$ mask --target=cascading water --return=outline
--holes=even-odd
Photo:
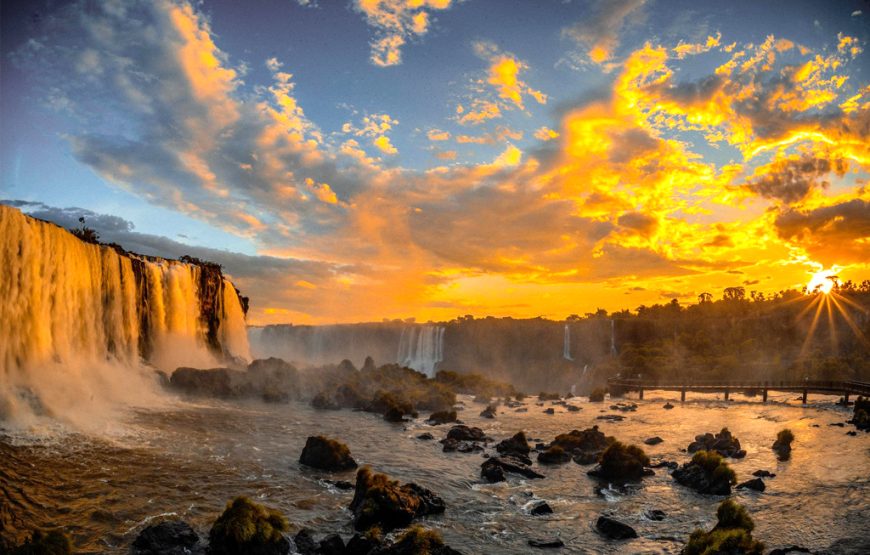
[[[438,365],[443,359],[443,345],[446,328],[442,326],[428,326],[413,326],[402,330],[397,357],[397,362],[402,365],[426,374],[429,378],[434,376]]]
[[[565,360],[572,361],[574,360],[571,355],[570,346],[571,341],[570,338],[570,330],[569,325],[566,324],[564,330],[563,353],[563,357]]]
[[[141,257],[83,241],[58,226],[28,217],[17,210],[0,204],[0,326],[0,419],[12,419],[28,413],[68,416],[87,413],[87,407],[112,402],[142,404],[153,390],[154,374],[144,363],[169,372],[182,365],[205,367],[214,366],[228,358],[250,358],[242,308],[234,286],[222,277],[218,267]]]
[[[618,352],[617,351],[615,337],[615,319],[610,319],[611,327],[611,346],[610,348],[612,356],[617,356]]]

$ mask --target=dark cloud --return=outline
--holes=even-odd
[[[630,229],[643,236],[649,236],[653,234],[658,227],[658,220],[654,216],[640,212],[630,212],[618,217],[618,223],[619,225]]]
[[[784,239],[801,246],[818,261],[827,264],[840,264],[850,262],[866,263],[870,258],[870,201],[859,199],[853,200],[809,210],[786,209],[777,216],[775,223],[778,234]]]
[[[792,159],[778,160],[766,167],[761,169],[762,175],[746,184],[746,188],[763,197],[777,199],[789,204],[799,201],[805,198],[812,189],[824,189],[829,186],[829,182],[821,178],[832,172],[841,178],[848,169],[849,163],[843,159],[831,159],[807,155],[799,159]]]

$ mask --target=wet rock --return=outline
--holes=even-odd
[[[784,461],[789,459],[792,450],[791,445],[794,439],[793,433],[788,429],[784,429],[777,433],[777,437],[772,447],[777,456],[780,461]]]
[[[649,509],[644,512],[644,516],[648,519],[654,521],[660,521],[664,520],[667,516],[665,512],[659,509]]]
[[[470,441],[459,441],[451,438],[447,438],[441,441],[443,447],[442,452],[451,452],[470,453],[484,450],[483,446],[476,442]]]
[[[714,435],[710,433],[703,434],[695,436],[695,441],[690,444],[687,448],[689,453],[694,453],[700,451],[715,451],[724,457],[741,458],[746,456],[745,450],[742,450],[738,439],[732,435],[728,428],[723,428],[718,434]]]
[[[494,483],[501,482],[506,480],[504,469],[500,466],[496,465],[491,465],[487,466],[483,466],[481,471],[481,475],[483,479],[490,483]]]
[[[544,451],[539,453],[537,459],[539,463],[546,464],[563,464],[572,460],[572,455],[568,453],[561,447],[557,445],[553,445]]]
[[[306,528],[304,528],[295,535],[293,540],[297,550],[302,555],[316,555],[318,550],[318,544],[314,539],[312,531]]]
[[[546,501],[540,501],[533,505],[530,509],[530,515],[535,516],[540,516],[553,513],[553,510]]]
[[[447,439],[454,439],[458,441],[486,441],[488,439],[484,432],[479,428],[462,425],[452,426],[447,435]]]
[[[419,526],[416,526],[409,529],[392,544],[378,550],[376,555],[461,555],[461,553],[444,544],[443,538],[437,531],[425,529]]]
[[[519,408],[515,410],[515,412],[520,413],[524,413],[528,412],[528,408],[524,407],[523,408]]]
[[[610,414],[606,415],[601,415],[596,417],[597,420],[602,420],[606,421],[617,422],[621,421],[625,419],[625,417],[621,415]]]
[[[184,367],[179,367],[172,374],[170,381],[171,388],[189,395],[214,397],[219,398],[238,398],[250,395],[252,390],[244,372],[227,368],[200,369]]]
[[[483,462],[481,466],[481,475],[487,479],[490,474],[489,468],[494,466],[499,467],[506,473],[518,474],[531,479],[544,478],[544,476],[535,471],[522,461],[515,457],[508,455],[503,456],[492,457]]]
[[[857,436],[857,432],[853,430],[851,431],[847,431],[845,435],[854,436],[852,437]]]
[[[777,475],[766,470],[756,470],[756,471],[752,473],[752,475],[761,478],[767,477],[772,478],[776,476]]]
[[[830,423],[829,426],[840,427],[845,427],[845,423],[839,422],[835,423]]]
[[[319,393],[313,397],[311,401],[311,406],[316,409],[323,410],[340,410],[341,406],[334,400],[330,397],[324,393]]]
[[[337,534],[331,534],[323,538],[319,543],[318,555],[345,555],[345,545],[341,537]]]
[[[580,407],[573,405],[568,404],[567,403],[566,408],[569,412],[577,412],[581,410],[581,407]]]
[[[798,546],[790,546],[783,548],[779,548],[771,550],[768,555],[786,555],[794,553],[813,553],[810,549]]]
[[[347,446],[338,441],[321,436],[310,436],[307,440],[304,448],[300,457],[300,463],[315,468],[331,471],[340,471],[353,469],[357,467],[357,464],[351,456],[350,451]]]
[[[565,546],[562,540],[558,538],[551,538],[549,539],[528,539],[528,545],[532,547],[539,548],[560,548]]]
[[[673,409],[674,407],[674,405],[669,402],[666,402],[665,406],[664,404],[663,407],[664,409],[669,410]]]
[[[526,437],[523,431],[520,431],[513,436],[498,443],[495,447],[498,452],[504,454],[521,454],[527,456],[531,450]]]
[[[414,518],[432,514],[444,513],[445,505],[442,499],[429,490],[413,483],[401,485],[396,481],[390,480],[386,475],[372,472],[367,466],[358,470],[354,497],[349,507],[354,516],[354,527],[358,530],[366,530],[376,525],[385,531],[408,526]]]
[[[664,468],[675,469],[680,465],[675,461],[663,460],[659,460],[649,465],[650,468]]]
[[[214,523],[209,533],[209,553],[215,555],[239,555],[246,554],[269,555],[283,555],[289,552],[290,544],[283,534],[289,530],[289,525],[285,517],[278,510],[259,505],[244,497],[238,497],[227,505],[226,509]]]
[[[870,399],[860,396],[856,400],[853,407],[853,418],[848,422],[852,424],[859,430],[870,431]]]
[[[345,555],[368,555],[374,553],[377,548],[381,545],[376,539],[370,536],[357,533],[355,533],[348,542],[345,548]]]
[[[488,405],[479,415],[480,417],[492,419],[496,417],[496,407],[493,405]]]
[[[448,423],[452,423],[457,421],[457,415],[456,411],[438,411],[431,414],[427,420],[427,423],[431,425],[440,425]]]
[[[253,360],[247,367],[246,378],[253,392],[267,402],[285,402],[291,399],[299,397],[299,387],[300,379],[298,370],[291,364],[279,358],[271,357],[270,358]]]
[[[417,439],[424,440],[434,440],[434,436],[430,433],[426,432],[417,436]]]
[[[705,451],[696,452],[691,461],[674,470],[672,476],[677,482],[700,493],[718,495],[729,495],[731,491],[731,485],[736,483],[736,476],[718,453]]]
[[[645,468],[651,463],[643,450],[634,445],[625,445],[618,441],[613,443],[602,453],[598,466],[594,469],[587,472],[588,475],[609,480],[625,481],[638,480],[645,475]]]
[[[199,538],[195,531],[184,521],[166,521],[149,526],[142,530],[133,542],[131,551],[133,555],[184,555],[189,553],[198,542]]]
[[[615,441],[615,438],[607,436],[600,432],[597,425],[584,430],[573,430],[566,434],[559,434],[550,445],[551,446],[558,446],[571,455],[576,463],[583,465],[595,463],[606,448]],[[541,446],[545,448],[549,446]]]
[[[336,488],[340,490],[350,490],[354,489],[354,484],[350,482],[342,480],[324,480],[323,482]]]
[[[633,412],[637,410],[638,406],[634,403],[619,403],[610,406],[610,410],[617,410],[623,412]]]
[[[746,481],[741,483],[736,486],[736,489],[748,489],[756,491],[761,492],[765,491],[766,486],[762,479],[757,477]]]
[[[636,531],[631,527],[619,521],[606,516],[600,516],[596,523],[596,529],[605,536],[611,539],[621,540],[625,539],[636,538],[638,537]]]
[[[657,436],[656,436],[648,438],[643,441],[647,445],[656,445],[661,443],[665,440]]]
[[[551,415],[555,414],[555,410],[551,407],[546,409],[543,411],[545,414]]]

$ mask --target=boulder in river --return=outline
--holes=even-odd
[[[432,413],[427,420],[427,423],[431,425],[439,425],[448,423],[457,422],[457,413],[454,409],[453,411],[437,411]]]
[[[357,467],[356,461],[352,458],[350,451],[346,445],[338,441],[322,436],[310,436],[307,440],[300,457],[300,463],[311,467],[329,471],[340,471],[353,469]]]
[[[480,417],[492,419],[496,417],[496,405],[489,404],[479,415]]]
[[[531,450],[524,432],[520,431],[513,436],[498,443],[495,447],[498,452],[504,454],[521,454],[527,456]]]
[[[583,465],[595,463],[606,448],[615,441],[615,438],[607,436],[599,431],[597,424],[591,428],[580,430],[573,430],[568,433],[558,435],[549,446],[558,446],[571,455],[576,463]]]
[[[777,475],[766,470],[757,470],[751,474],[753,475],[753,476],[761,478],[767,477],[772,478],[776,476]]]
[[[557,445],[552,445],[544,451],[539,453],[537,459],[539,463],[546,464],[563,464],[569,462],[572,458],[571,454],[567,453],[563,448]]]
[[[655,437],[651,437],[644,440],[644,443],[651,446],[659,444],[663,442],[664,441],[661,437],[657,436],[653,436]]]
[[[601,456],[597,467],[587,473],[592,476],[609,480],[623,481],[640,480],[645,474],[645,468],[649,466],[650,460],[641,448],[634,445],[627,445],[617,441],[607,447]]]
[[[209,553],[216,555],[242,555],[246,554],[269,555],[283,555],[289,552],[290,546],[284,535],[289,529],[288,521],[279,511],[258,504],[245,497],[238,497],[226,505],[226,509],[213,524],[209,534]]]
[[[527,543],[529,546],[537,548],[559,548],[564,547],[564,543],[561,539],[557,538],[551,538],[547,539],[529,539]]]
[[[741,483],[736,486],[736,489],[748,489],[760,492],[764,492],[766,488],[764,481],[761,478],[757,477]]]
[[[412,526],[393,543],[376,551],[377,555],[461,555],[461,553],[446,545],[440,533],[436,531],[423,528],[419,526]]]
[[[447,439],[454,439],[458,441],[486,441],[489,439],[481,429],[476,427],[471,427],[463,425],[456,425],[450,429],[447,435]]]
[[[596,522],[596,529],[605,536],[611,539],[621,540],[634,538],[638,538],[636,531],[631,527],[615,519],[601,515]]]
[[[741,449],[739,440],[726,428],[722,428],[720,432],[714,435],[710,433],[703,434],[695,436],[695,441],[690,444],[687,449],[689,453],[694,453],[700,451],[715,451],[724,457],[738,458],[742,458],[746,456],[746,451]]]
[[[544,476],[530,468],[531,467],[519,459],[509,455],[503,456],[496,456],[486,459],[481,466],[481,475],[488,480],[491,475],[496,475],[490,469],[490,467],[499,467],[505,473],[511,473],[520,475],[531,479],[544,478]]]
[[[666,402],[665,406],[664,404],[663,407],[664,409],[669,410],[673,409],[674,407],[674,405],[669,402]]]
[[[549,504],[545,501],[542,500],[535,503],[529,510],[529,514],[533,516],[540,516],[553,513],[553,510]]]
[[[199,537],[188,523],[178,520],[170,520],[151,525],[142,530],[132,544],[131,553],[135,555],[183,555],[190,554],[195,545],[199,542]]]
[[[408,526],[414,518],[445,512],[445,505],[442,499],[429,490],[413,483],[401,485],[396,481],[390,480],[386,475],[372,472],[367,466],[358,470],[354,497],[349,507],[354,516],[354,527],[358,530],[366,530],[375,526],[387,531]]]
[[[708,532],[699,529],[692,532],[687,545],[683,548],[682,555],[738,554],[745,555],[762,555],[764,551],[764,544],[752,538],[751,533],[754,528],[754,524],[746,509],[731,499],[727,499],[719,505],[717,512],[718,521],[714,528]]]
[[[784,429],[777,433],[777,437],[772,447],[777,456],[780,461],[784,461],[789,459],[792,450],[791,445],[794,440],[794,434],[788,429]]]
[[[679,484],[689,487],[702,494],[727,495],[731,494],[731,486],[736,483],[736,475],[719,454],[711,451],[700,451],[695,453],[691,461],[674,470],[672,476]]]
[[[430,433],[426,432],[417,436],[417,439],[422,440],[434,440],[434,436]]]

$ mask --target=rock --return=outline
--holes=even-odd
[[[381,544],[373,538],[356,533],[348,542],[345,548],[345,555],[372,555]]]
[[[479,443],[470,441],[459,441],[449,438],[447,438],[441,441],[443,445],[442,452],[452,452],[469,453],[478,451],[482,451],[485,449]]]
[[[524,408],[519,408],[515,409],[515,412],[520,413],[524,413],[528,412],[528,408],[526,407],[522,407]]]
[[[545,414],[551,415],[555,414],[555,410],[551,407],[546,409],[543,411]]]
[[[354,497],[349,507],[354,516],[354,527],[358,530],[366,530],[375,525],[386,531],[409,526],[414,518],[432,514],[444,513],[445,505],[442,499],[429,490],[413,483],[401,485],[396,481],[391,480],[385,475],[372,472],[367,466],[358,470]]]
[[[506,480],[504,470],[501,466],[495,465],[489,465],[483,467],[481,471],[481,475],[486,481],[490,483],[494,483],[501,482]]]
[[[488,405],[479,415],[480,417],[492,419],[496,417],[496,407],[493,405]]]
[[[417,439],[424,440],[434,440],[434,436],[430,433],[426,432],[417,436]]]
[[[680,465],[676,461],[660,460],[656,462],[649,465],[650,468],[663,468],[675,469]]]
[[[457,415],[456,411],[438,411],[431,414],[427,420],[427,423],[431,425],[440,425],[457,421]]]
[[[192,548],[198,543],[199,538],[195,531],[184,521],[165,521],[158,524],[151,525],[142,530],[133,542],[131,552],[135,555],[184,555],[191,552]]]
[[[645,469],[650,463],[649,459],[642,449],[634,445],[625,445],[618,441],[611,444],[601,455],[599,465],[594,469],[587,472],[588,475],[609,480],[627,481],[641,479],[645,474]]]
[[[558,538],[553,538],[549,539],[545,539],[541,540],[535,539],[528,539],[528,545],[532,547],[539,548],[560,548],[565,546],[562,540]]]
[[[341,406],[334,400],[332,399],[324,393],[319,393],[313,397],[311,401],[311,406],[316,409],[323,410],[340,410]]]
[[[350,482],[341,480],[324,480],[324,483],[331,485],[336,488],[340,490],[349,490],[354,489],[354,485]]]
[[[606,415],[601,415],[596,417],[597,420],[602,420],[614,422],[618,422],[624,420],[625,418],[624,416],[620,415],[613,415],[610,414]]]
[[[665,512],[659,509],[649,509],[644,512],[644,515],[647,519],[655,521],[660,521],[664,520],[667,516]]]
[[[566,452],[573,456],[573,460],[578,464],[584,465],[589,464],[594,464],[606,448],[615,441],[615,438],[606,436],[598,430],[598,426],[594,426],[584,430],[573,430],[566,434],[559,434],[549,446],[559,446]]]
[[[341,537],[337,534],[331,534],[323,538],[319,543],[319,548],[318,555],[345,555],[345,545]]]
[[[290,548],[289,541],[282,535],[289,530],[289,525],[285,517],[278,511],[255,503],[244,497],[238,497],[228,504],[226,509],[214,523],[209,533],[209,553],[213,555],[240,555],[245,554],[268,555],[286,555]]]
[[[482,468],[481,475],[485,478],[490,475],[489,467],[495,466],[499,467],[506,473],[511,473],[518,474],[531,479],[544,478],[544,476],[535,471],[522,461],[510,455],[491,457],[482,463],[481,468]]]
[[[310,436],[307,440],[304,448],[300,457],[300,463],[311,467],[329,471],[340,471],[353,469],[357,467],[357,464],[351,456],[350,451],[347,446],[340,442],[323,436]]]
[[[539,463],[546,464],[562,464],[566,463],[572,459],[571,454],[565,452],[563,448],[557,445],[553,445],[546,450],[538,454],[537,459]]]
[[[318,549],[318,545],[313,536],[312,531],[306,528],[302,528],[294,537],[294,543],[298,552],[302,555],[317,555]]]
[[[857,432],[853,430],[851,431],[847,431],[845,435],[854,436],[852,437],[857,436]]]
[[[470,427],[463,425],[452,426],[447,435],[447,439],[454,439],[458,441],[486,441],[488,439],[484,432],[479,428],[475,427]]]
[[[779,548],[771,550],[768,555],[787,555],[791,553],[813,553],[810,549],[798,546],[790,546],[783,548]]]
[[[839,422],[835,423],[830,423],[829,426],[841,427],[845,427],[845,423]]]
[[[621,522],[606,516],[600,516],[596,523],[596,529],[605,536],[611,539],[621,540],[625,539],[636,538],[638,537],[636,531],[631,527]]]
[[[513,436],[498,443],[495,447],[498,452],[504,454],[521,454],[527,456],[531,450],[523,431],[520,431]]]
[[[734,473],[722,459],[719,453],[702,451],[695,454],[692,460],[673,471],[672,476],[678,483],[691,488],[700,493],[718,495],[729,495],[731,491],[731,485],[736,483],[736,478]]]
[[[757,477],[758,478],[751,479],[741,483],[736,486],[736,489],[749,489],[761,492],[765,491],[766,486],[762,479]]]
[[[298,370],[291,364],[279,358],[272,357],[265,359],[257,359],[250,363],[247,368],[246,378],[253,393],[268,402],[285,402],[299,397],[299,386],[300,380]]]
[[[437,531],[425,529],[419,526],[414,526],[409,529],[392,544],[384,548],[377,550],[377,555],[461,555],[461,553],[444,544],[443,538]]]
[[[776,476],[777,475],[766,470],[756,470],[756,471],[752,473],[752,475],[760,478],[767,477],[772,478]]]
[[[673,409],[674,407],[674,405],[669,402],[666,402],[665,406],[664,404],[663,407],[664,409],[669,410]]]
[[[173,372],[170,381],[170,386],[174,389],[188,395],[203,396],[222,398],[237,398],[250,395],[252,390],[246,376],[245,372],[224,368],[200,369],[185,367],[180,367]]]
[[[791,445],[794,439],[793,433],[788,429],[783,429],[778,433],[775,441],[772,446],[772,448],[781,462],[789,459],[792,448]]]
[[[539,516],[553,513],[553,510],[546,501],[540,501],[533,505],[530,509],[530,515],[535,516]]]
[[[648,438],[643,441],[647,445],[656,445],[661,443],[665,440],[657,436],[656,436]]]
[[[690,444],[687,449],[689,453],[694,453],[698,451],[715,451],[724,457],[741,458],[746,457],[746,452],[742,450],[738,439],[732,435],[728,428],[723,428],[718,434],[714,435],[710,433],[702,434],[695,437],[695,441]]]
[[[365,356],[364,363],[360,371],[366,373],[371,372],[375,372],[376,368],[375,362],[371,356]]]
[[[567,406],[566,404],[566,409],[570,412],[577,412],[581,410],[581,407],[580,407],[573,405],[568,404]]]

